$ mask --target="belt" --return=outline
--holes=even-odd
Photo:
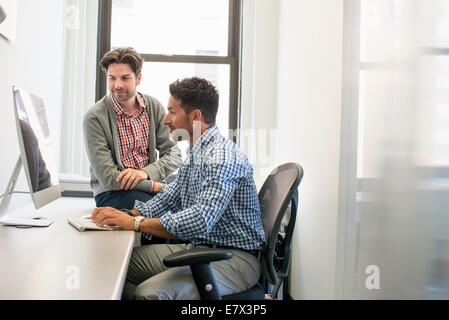
[[[238,250],[243,251],[252,255],[256,257],[259,257],[260,250],[247,250],[240,248],[229,246],[225,246],[213,244],[207,244],[201,243],[203,244],[198,244],[198,246],[206,246],[210,248],[216,248],[232,250]]]

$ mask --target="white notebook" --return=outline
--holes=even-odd
[[[0,224],[12,226],[23,227],[47,227],[53,223],[53,221],[45,218],[15,218],[5,217],[0,219]]]
[[[86,230],[96,230],[107,231],[117,230],[121,229],[117,226],[110,226],[100,227],[93,223],[90,217],[81,217],[79,218],[68,218],[68,222],[79,231],[82,232]]]

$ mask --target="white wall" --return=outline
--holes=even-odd
[[[303,166],[305,174],[300,190],[300,207],[298,225],[295,231],[294,238],[290,292],[293,298],[320,299],[334,298],[338,204],[338,180],[339,174],[342,68],[343,1],[337,0],[282,0],[280,8],[279,69],[278,109],[277,120],[280,133],[280,150],[287,150],[281,153],[281,162],[296,161]]]
[[[0,194],[3,194],[14,166],[19,154],[14,117],[12,93],[12,85],[17,85],[42,98],[47,108],[47,115],[52,136],[52,144],[56,155],[59,154],[60,112],[62,100],[63,75],[62,71],[63,66],[64,20],[64,1],[58,0],[21,0],[16,2],[18,6],[17,23],[17,32],[16,41],[13,43],[0,36],[0,104],[1,111],[0,124],[0,148],[1,152],[0,161]],[[22,179],[19,187],[27,186]]]
[[[245,12],[245,18],[253,23],[249,27],[246,23],[243,44],[243,72],[242,103],[248,99],[253,103],[250,109],[244,109],[249,104],[242,104],[242,128],[276,128],[278,136],[276,150],[272,155],[273,165],[291,161],[301,164],[305,171],[299,194],[299,214],[294,235],[293,254],[291,267],[290,294],[295,299],[334,299],[337,238],[338,189],[338,177],[340,150],[340,139],[342,68],[343,0],[255,0],[245,0],[245,11],[253,9],[252,13]],[[255,176],[260,178],[265,167],[255,160]],[[251,58],[245,57],[249,50],[253,51]],[[254,75],[251,82],[248,74]]]

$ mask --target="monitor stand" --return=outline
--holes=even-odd
[[[2,199],[0,205],[0,217],[4,215],[6,212],[10,202],[13,193],[30,193],[28,192],[14,191],[15,186],[19,177],[20,171],[21,171],[22,163],[21,157],[19,156],[6,189],[4,194],[2,195]]]
[[[14,193],[30,194],[30,192],[18,191],[14,191],[15,186],[19,177],[20,172],[22,167],[22,160],[20,156],[19,156],[4,194],[2,195],[2,199],[0,203],[0,224],[7,225],[12,225],[21,228],[25,228],[34,226],[45,227],[50,225],[53,221],[42,218],[38,216],[34,218],[30,217],[24,218],[17,218],[5,217],[11,198]]]

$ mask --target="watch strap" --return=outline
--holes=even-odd
[[[145,217],[141,216],[136,216],[138,217],[134,217],[134,229],[136,232],[140,232],[140,225],[141,221],[145,220]]]
[[[134,216],[133,212],[129,209],[120,209],[120,211],[122,211],[133,217],[134,217]]]

